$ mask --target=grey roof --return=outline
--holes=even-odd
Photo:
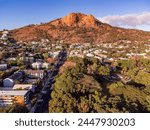
[[[13,80],[17,80],[21,78],[22,78],[23,74],[23,71],[19,71],[15,72],[10,76],[8,78]]]

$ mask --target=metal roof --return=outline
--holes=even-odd
[[[29,90],[17,91],[9,91],[5,90],[7,91],[1,91],[0,89],[0,96],[24,96],[28,91]]]
[[[13,90],[21,88],[22,89],[31,89],[33,85],[31,84],[15,84],[13,88],[11,89],[15,89]]]
[[[10,76],[8,78],[13,80],[17,80],[21,78],[22,78],[23,72],[24,71],[19,71],[15,72]],[[6,77],[6,79],[7,79],[7,78]]]

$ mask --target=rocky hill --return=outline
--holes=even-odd
[[[49,23],[55,26],[69,26],[84,27],[82,26],[87,27],[97,27],[102,24],[101,22],[96,19],[95,19],[93,15],[87,15],[79,13],[73,13],[69,14],[69,15],[59,19],[55,20]]]
[[[52,41],[56,41],[60,40],[65,42],[68,43],[77,43],[77,42],[81,43],[85,43],[89,42],[93,43],[114,42],[120,40],[126,40],[142,42],[148,42],[150,39],[150,32],[145,32],[140,30],[126,29],[115,27],[113,27],[107,24],[103,23],[97,19],[92,15],[87,15],[80,13],[72,13],[62,18],[57,19],[52,21],[51,22],[39,25],[29,25],[18,29],[12,30],[11,31],[11,37],[15,39],[17,41],[37,41],[41,39],[48,39]]]

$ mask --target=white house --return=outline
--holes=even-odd
[[[60,51],[55,51],[57,52],[53,52],[53,56],[55,59],[58,55]]]
[[[9,33],[7,30],[2,32],[4,33],[2,34],[4,34],[8,35]]]
[[[35,60],[33,56],[27,56],[23,57],[24,61],[27,62],[33,63],[34,61]]]
[[[87,57],[94,57],[94,55],[90,53],[86,54]]]
[[[36,63],[32,63],[32,68],[35,69],[39,69],[37,70],[44,68],[48,69],[50,64],[45,62],[46,63],[38,62],[34,62]]]
[[[7,40],[8,38],[8,34],[9,32],[8,31],[4,31],[1,37],[2,40]]]
[[[45,63],[42,64],[42,68],[44,68],[48,69],[50,65],[50,64],[45,62]]]
[[[32,68],[35,69],[41,69],[42,67],[42,63],[40,62],[36,62],[32,63]]]
[[[62,49],[62,47],[63,46],[60,45],[56,46],[56,49]]]
[[[24,71],[28,77],[33,78],[43,78],[44,74],[44,70],[24,70]]]
[[[7,64],[0,64],[0,70],[6,70],[7,68]]]

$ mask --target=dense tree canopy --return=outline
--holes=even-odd
[[[123,79],[111,80],[109,82],[110,76],[110,67],[106,65],[101,65],[99,61],[95,59],[86,58],[84,59],[75,57],[68,59],[77,63],[76,67],[70,69],[66,69],[64,73],[60,73],[55,80],[54,88],[51,94],[51,99],[49,103],[49,112],[88,112],[150,112],[150,102],[149,98],[150,88],[150,80],[149,66],[150,62],[147,60],[138,59],[140,60],[132,60],[120,61],[116,64],[116,68],[122,71],[116,70],[115,74],[121,74]],[[127,82],[122,82],[127,79],[131,79]],[[103,76],[108,78],[100,78]]]

